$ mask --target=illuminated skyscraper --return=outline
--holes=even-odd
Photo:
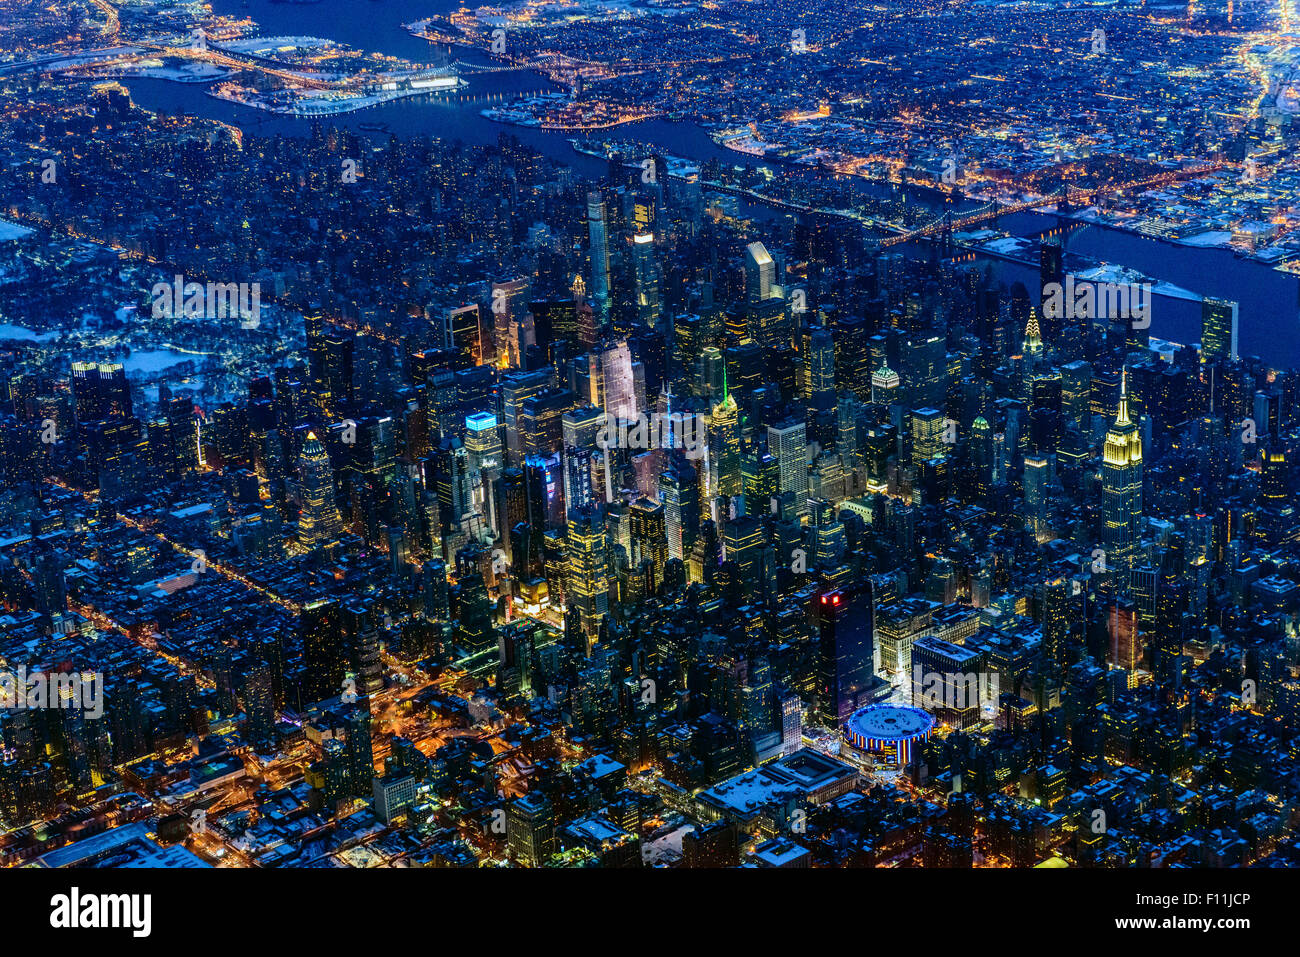
[[[750,303],[766,300],[775,294],[773,288],[776,281],[776,269],[774,260],[761,242],[753,242],[747,246],[745,256],[746,296]]]
[[[1064,577],[1058,577],[1043,583],[1043,603],[1041,619],[1041,629],[1044,655],[1052,661],[1060,663],[1064,662],[1067,654],[1070,624],[1070,601],[1071,581]]]
[[[308,432],[298,463],[298,483],[301,500],[299,520],[299,540],[306,545],[317,545],[336,540],[342,532],[342,524],[336,503],[332,467],[326,451],[314,432]]]
[[[946,456],[949,447],[944,443],[946,427],[946,419],[939,410],[931,408],[912,409],[910,420],[913,465],[931,459]]]
[[[883,363],[878,370],[871,375],[871,400],[874,404],[886,406],[898,401],[900,382],[899,376]]]
[[[519,322],[533,323],[526,306],[528,284],[526,279],[521,278],[506,282],[492,282],[490,308],[492,313],[491,336],[496,366],[500,368],[519,368],[522,364],[523,356],[519,347]]]
[[[1055,342],[1060,333],[1064,317],[1055,314],[1044,305],[1050,297],[1049,289],[1053,283],[1060,288],[1065,283],[1064,250],[1059,240],[1043,240],[1040,246],[1040,288],[1043,292],[1040,302],[1040,311],[1043,317],[1044,333]]]
[[[1202,361],[1210,361],[1216,358],[1236,359],[1237,355],[1238,302],[1206,298],[1202,302],[1201,341],[1201,351]]]
[[[555,832],[554,811],[544,795],[529,793],[511,802],[507,810],[507,842],[510,859],[518,866],[539,867],[545,865],[555,853]]]
[[[807,471],[807,454],[806,427],[802,421],[791,421],[778,426],[769,425],[767,429],[767,443],[769,451],[779,462],[779,493],[793,493],[796,507],[802,506],[808,490]]]
[[[856,709],[868,703],[876,683],[874,672],[874,637],[871,587],[868,583],[856,592],[845,589],[826,592],[814,597],[811,611],[816,630],[817,662],[816,711],[821,724],[838,729]]]
[[[446,340],[449,348],[470,357],[477,364],[482,363],[484,356],[483,339],[478,304],[471,304],[451,310],[447,315]]]
[[[1036,369],[1042,362],[1044,351],[1044,343],[1040,331],[1038,316],[1031,312],[1027,325],[1022,347],[1025,359],[1027,370]]]
[[[710,451],[712,475],[710,497],[741,495],[743,490],[740,453],[740,442],[738,408],[733,397],[726,387],[726,378],[724,369],[722,401],[713,407],[711,421]]]
[[[632,545],[631,561],[634,567],[648,561],[655,584],[662,580],[663,567],[668,557],[664,505],[642,498],[632,504],[629,509]]]
[[[336,602],[326,599],[306,603],[299,617],[299,634],[302,646],[303,662],[306,669],[306,693],[310,701],[317,701],[338,695],[345,691],[343,681],[348,665],[348,655],[341,635],[339,609]]]
[[[592,404],[600,407],[610,416],[616,419],[631,420],[636,416],[639,408],[636,395],[632,356],[626,342],[619,342],[587,358],[595,366],[590,379],[592,391],[589,397]]]
[[[603,322],[608,317],[610,296],[610,266],[608,241],[609,227],[607,206],[601,193],[593,191],[587,194],[587,214],[589,253],[591,264],[591,292],[594,312],[598,321]]]
[[[471,467],[481,472],[493,471],[503,467],[503,452],[497,420],[494,414],[485,412],[472,414],[466,418],[466,433],[465,448],[470,460]]]
[[[1122,588],[1140,538],[1142,514],[1143,472],[1141,436],[1136,424],[1129,420],[1126,373],[1122,373],[1118,416],[1105,438],[1102,471],[1103,517],[1104,525],[1102,539],[1106,565],[1116,570]]]
[[[1062,412],[1067,424],[1071,425],[1083,435],[1087,435],[1090,430],[1091,408],[1092,369],[1090,364],[1082,359],[1060,367],[1061,385]]]
[[[566,595],[571,607],[577,613],[579,628],[590,641],[598,634],[601,622],[608,611],[609,573],[608,546],[605,521],[602,513],[596,509],[580,510],[569,511],[567,531],[567,568]]]
[[[699,477],[697,472],[690,462],[681,457],[664,471],[659,482],[660,499],[664,508],[665,532],[667,540],[667,557],[684,561],[688,560],[700,527]]]
[[[1048,458],[1040,455],[1031,455],[1024,458],[1023,486],[1024,490],[1026,526],[1041,542],[1048,537],[1048,515],[1050,471]]]
[[[811,327],[804,337],[803,373],[802,394],[805,399],[812,399],[818,397],[828,398],[835,390],[835,351],[833,338],[829,330],[819,327]]]
[[[632,237],[633,272],[636,318],[639,324],[652,327],[658,323],[662,310],[659,268],[655,258],[654,234],[648,233],[639,233]]]

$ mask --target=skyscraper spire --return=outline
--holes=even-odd
[[[1116,421],[1106,434],[1103,450],[1102,473],[1102,539],[1107,565],[1116,570],[1116,582],[1121,590],[1127,590],[1132,560],[1141,540],[1143,525],[1143,461],[1141,433],[1128,415],[1126,370],[1122,370],[1120,399]]]
[[[337,539],[342,531],[341,519],[335,502],[332,467],[326,451],[314,431],[308,431],[298,463],[298,479],[302,503],[299,515],[299,538],[305,545],[312,546]]]
[[[1027,323],[1024,344],[1024,351],[1029,354],[1040,354],[1043,350],[1043,343],[1036,313],[1031,311],[1029,319]]]
[[[727,366],[725,358],[722,363],[723,381],[723,395],[718,407],[730,410],[736,409],[736,404],[734,400],[730,395],[727,376]]]

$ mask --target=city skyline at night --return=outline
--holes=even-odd
[[[0,792],[0,865],[29,872],[170,868],[197,875],[147,887],[158,899],[211,871],[371,869],[862,869],[942,872],[964,894],[985,870],[1142,871],[1149,881],[1105,910],[1106,921],[1157,918],[1249,929],[1243,884],[1185,883],[1188,873],[1273,870],[1300,863],[1300,22],[1291,0],[904,0],[530,0],[474,8],[444,0],[0,0]],[[48,885],[52,928],[109,927],[109,901],[90,880]],[[151,933],[141,900],[113,926]]]

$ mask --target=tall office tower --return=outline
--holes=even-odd
[[[593,312],[598,322],[602,323],[608,320],[611,295],[609,245],[609,226],[607,205],[602,194],[596,190],[587,193],[587,217],[589,254],[591,266],[591,292],[593,303]]]
[[[706,346],[696,354],[693,361],[697,372],[696,379],[698,383],[697,390],[712,402],[720,401],[727,387],[726,378],[726,361],[721,350],[714,346]]]
[[[836,450],[844,460],[845,470],[855,467],[859,450],[858,426],[862,410],[862,405],[854,392],[843,390],[839,393],[835,408],[836,420],[836,437],[835,442]]]
[[[497,368],[520,368],[523,358],[516,339],[512,342],[512,332],[518,337],[520,322],[533,323],[527,308],[528,282],[523,277],[505,282],[492,282],[490,292],[491,330],[492,350]]]
[[[184,479],[195,470],[199,460],[199,446],[198,422],[192,398],[187,397],[174,397],[164,403],[164,413],[167,420],[171,454],[173,459],[176,479]]]
[[[1286,509],[1289,498],[1287,477],[1288,469],[1285,449],[1279,446],[1265,450],[1262,454],[1259,490],[1259,500],[1264,507],[1272,509]]]
[[[710,472],[708,498],[711,500],[721,496],[739,496],[743,490],[741,466],[739,411],[734,398],[726,387],[726,378],[724,369],[722,401],[713,407],[710,426]]]
[[[562,453],[564,500],[566,509],[583,508],[605,500],[604,475],[604,464],[601,451],[595,447],[604,421],[603,412],[594,406],[586,405],[566,412],[562,418]]]
[[[446,320],[445,340],[449,349],[468,357],[477,365],[485,361],[487,351],[484,347],[479,308],[478,304],[470,304],[450,310]]]
[[[558,455],[540,456],[529,455],[525,460],[524,475],[528,521],[537,531],[539,538],[538,560],[540,561],[540,535],[545,528],[562,526],[564,522],[564,512],[558,490],[563,486],[563,476]]]
[[[1041,619],[1042,646],[1045,657],[1059,664],[1063,664],[1067,658],[1070,629],[1070,600],[1072,585],[1071,579],[1059,576],[1044,583]]]
[[[810,400],[819,398],[826,403],[835,390],[835,347],[833,338],[829,330],[821,327],[811,327],[805,337],[805,349],[803,357],[803,399]]]
[[[1140,624],[1140,615],[1137,605],[1131,598],[1119,597],[1109,604],[1106,609],[1107,617],[1108,644],[1106,660],[1112,667],[1129,671],[1135,670],[1143,659],[1144,649]]]
[[[1048,510],[1050,489],[1050,474],[1049,459],[1040,455],[1029,455],[1024,458],[1023,482],[1025,506],[1025,519],[1028,530],[1041,542],[1049,538]]]
[[[806,428],[803,422],[788,421],[778,426],[768,425],[767,430],[767,444],[769,453],[777,459],[779,470],[779,483],[778,490],[779,494],[793,493],[796,508],[803,508],[808,489],[808,480]]]
[[[1104,525],[1102,538],[1106,567],[1116,570],[1121,589],[1126,587],[1131,562],[1140,540],[1143,503],[1143,469],[1141,436],[1136,424],[1129,420],[1126,371],[1121,374],[1119,407],[1116,421],[1106,435],[1103,452],[1102,481],[1102,504]]]
[[[862,316],[841,316],[834,325],[835,355],[835,373],[837,385],[841,390],[851,390],[863,403],[871,399],[870,331],[869,320]]]
[[[334,330],[324,337],[323,374],[322,411],[337,412],[351,405],[355,401],[354,374],[356,334],[343,330]]]
[[[308,356],[307,377],[308,391],[314,396],[323,388],[326,361],[325,330],[325,323],[323,315],[319,308],[313,306],[304,311],[303,315],[306,345]]]
[[[133,413],[130,387],[123,365],[119,363],[100,363],[98,367],[98,387],[101,416],[107,418],[130,417]]]
[[[1218,358],[1235,359],[1238,354],[1238,302],[1221,300],[1206,297],[1202,302],[1201,335],[1201,356],[1204,363]]]
[[[659,219],[659,198],[656,181],[656,189],[639,189],[624,194],[628,205],[628,213],[627,220],[631,229],[637,232],[654,233]],[[663,171],[665,166],[661,165],[656,168]],[[657,158],[654,162],[661,163]]]
[[[603,410],[590,403],[580,405],[564,413],[561,426],[563,446],[567,449],[588,449],[596,447],[598,438],[605,420]]]
[[[774,285],[777,279],[775,262],[765,247],[761,242],[753,242],[747,246],[745,256],[746,298],[749,303],[759,302],[771,298],[775,295]]]
[[[1098,364],[1093,367],[1091,375],[1091,415],[1113,420],[1118,415],[1121,371],[1106,364]]]
[[[655,327],[662,314],[662,299],[660,271],[655,255],[654,234],[647,232],[635,234],[631,240],[632,249],[635,315],[638,325]]]
[[[993,687],[986,683],[988,650],[974,643],[961,645],[932,634],[919,637],[912,643],[911,656],[912,671],[911,680],[912,704],[931,712],[940,721],[956,729],[963,729],[979,723],[984,704],[996,709],[996,701],[991,700]]]
[[[591,392],[587,398],[611,417],[630,421],[635,418],[640,407],[637,400],[632,356],[626,342],[618,342],[588,357],[589,363],[596,365],[590,377]]]
[[[86,460],[96,469],[98,486],[106,498],[113,498],[134,486],[141,468],[146,466],[149,460],[146,440],[142,438],[139,421],[134,418],[115,417],[93,423],[87,430],[86,443]]]
[[[1055,453],[1060,449],[1064,430],[1064,421],[1062,412],[1064,379],[1059,372],[1053,371],[1034,375],[1027,381],[1030,404],[1030,447],[1046,454]]]
[[[995,473],[993,432],[991,426],[983,416],[977,416],[972,423],[969,451],[974,480],[976,495],[981,500],[987,497],[993,487]]]
[[[799,695],[792,691],[783,691],[778,702],[781,726],[782,756],[788,757],[802,748],[803,713],[802,715],[803,702]]]
[[[503,465],[503,450],[496,415],[486,412],[472,414],[466,417],[466,432],[465,447],[471,468],[481,473],[489,473],[499,470]]]
[[[675,457],[661,476],[659,484],[660,499],[664,507],[665,532],[667,540],[667,557],[688,561],[700,528],[700,494],[698,473],[691,463],[682,457]]]
[[[88,423],[102,418],[100,409],[99,368],[98,363],[85,361],[74,361],[71,366],[70,382],[74,400],[74,410],[78,423]]]
[[[562,447],[563,438],[562,425],[564,414],[573,408],[575,401],[574,393],[556,389],[530,398],[524,401],[517,420],[517,427],[522,434],[524,456],[541,455],[545,456],[559,451]]]
[[[668,557],[665,507],[660,503],[655,503],[644,497],[632,503],[628,512],[630,521],[632,546],[631,562],[634,568],[645,562],[649,561],[654,581],[646,584],[653,590],[662,579],[663,569]]]
[[[369,797],[372,793],[372,783],[374,776],[374,760],[371,730],[371,715],[368,697],[363,697],[347,712],[345,738],[345,757],[348,767],[348,779],[352,795],[356,797]]]
[[[432,487],[438,502],[442,535],[459,526],[463,518],[472,511],[474,504],[472,477],[468,454],[458,438],[447,434],[434,454],[432,465],[433,476]]]
[[[900,381],[899,376],[883,363],[871,376],[871,403],[886,407],[900,401]]]
[[[657,328],[641,327],[628,337],[629,352],[635,365],[641,365],[641,379],[644,384],[643,392],[647,399],[647,409],[653,402],[653,397],[663,393],[668,382],[668,367],[665,334]]]
[[[456,551],[457,581],[455,592],[456,598],[452,619],[453,627],[453,640],[459,648],[471,654],[478,654],[497,645],[497,637],[493,619],[493,606],[484,577],[484,566],[487,559],[486,551],[477,545],[470,545]]]
[[[527,562],[527,554],[514,555],[511,533],[519,524],[528,522],[529,515],[527,491],[524,471],[519,468],[512,467],[503,470],[496,484],[497,490],[494,497],[496,512],[494,527],[503,544],[510,562],[521,566]]]
[[[267,662],[253,656],[243,668],[240,695],[246,720],[244,734],[257,750],[267,750],[273,747],[276,716],[276,704],[271,669]]]
[[[837,589],[814,596],[811,611],[817,643],[817,659],[815,712],[820,723],[827,727],[838,729],[856,709],[869,703],[875,688],[872,587],[869,579],[858,590]]]
[[[530,792],[508,804],[506,824],[508,853],[512,862],[519,866],[536,867],[544,866],[555,854],[555,826],[553,810],[547,798],[543,794]]]
[[[524,403],[530,398],[541,394],[553,385],[552,369],[548,368],[533,371],[512,373],[503,377],[500,387],[502,418],[506,440],[507,464],[518,465],[524,457],[524,440],[520,423]]]
[[[129,384],[126,379],[124,367],[118,363],[73,362],[71,373],[71,384],[77,421],[82,423],[103,419],[129,417],[132,413],[132,407]]]
[[[598,342],[604,323],[586,297],[585,285],[580,276],[575,276],[572,287],[575,305],[575,318],[577,333],[577,347],[591,349]]]
[[[599,509],[583,510],[569,510],[567,531],[567,562],[566,593],[570,606],[578,614],[578,626],[590,643],[599,633],[601,622],[608,611],[609,579],[609,554],[605,518]]]
[[[915,465],[931,459],[946,457],[949,447],[945,442],[946,420],[942,412],[933,408],[912,409],[910,415],[911,463]]]
[[[693,385],[698,370],[700,357],[707,345],[705,324],[700,315],[692,313],[680,313],[672,317],[671,333],[668,342],[668,379],[686,389],[688,384]]]
[[[342,524],[336,502],[332,467],[326,451],[314,432],[309,430],[298,461],[298,483],[301,501],[299,520],[299,540],[308,547],[335,541],[342,533]]]
[[[745,595],[751,594],[754,586],[757,582],[762,571],[764,544],[764,530],[758,519],[752,515],[746,515],[727,521],[723,541],[723,560],[736,568],[738,580]]]
[[[358,694],[368,695],[383,690],[383,668],[380,658],[380,644],[379,625],[373,601],[359,598],[350,601],[340,609],[340,635],[344,642],[348,659],[348,670],[355,675]]]
[[[1048,296],[1047,287],[1054,284],[1061,288],[1065,283],[1064,251],[1060,242],[1056,240],[1045,240],[1040,245],[1040,290],[1041,294],[1039,311],[1043,324],[1042,333],[1047,340],[1055,343],[1059,342],[1064,316],[1048,314],[1052,311],[1044,307]]]
[[[516,322],[512,329],[510,340],[512,357],[517,354],[523,364],[529,346],[539,346],[547,356],[557,347],[562,347],[565,355],[574,355],[581,351],[582,344],[578,314],[582,298],[585,294],[585,286],[580,276],[575,276],[573,293],[571,297],[552,300],[537,300],[529,303],[528,310],[530,317],[526,323]]]
[[[1091,425],[1091,391],[1092,367],[1086,360],[1076,360],[1060,368],[1062,411],[1067,425],[1073,426],[1083,435],[1088,435]]]
[[[332,599],[318,599],[304,605],[299,616],[299,633],[305,670],[304,695],[310,703],[340,695],[345,691],[344,680],[348,665],[348,653],[340,632],[339,607]]]
[[[908,407],[928,406],[942,409],[946,400],[947,357],[945,341],[942,336],[919,334],[914,335],[899,343],[899,353],[900,365],[899,374],[904,400]]]

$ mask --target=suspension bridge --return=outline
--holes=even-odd
[[[1225,163],[1206,163],[1164,172],[1124,184],[1082,188],[1066,183],[1050,194],[1003,206],[995,200],[955,216],[950,210],[923,225],[880,240],[879,248],[887,248],[915,240],[968,228],[1009,215],[1064,202],[1073,207],[1084,207],[1095,204],[1101,197],[1132,190],[1144,191],[1184,179],[1200,177],[1225,168]]]

